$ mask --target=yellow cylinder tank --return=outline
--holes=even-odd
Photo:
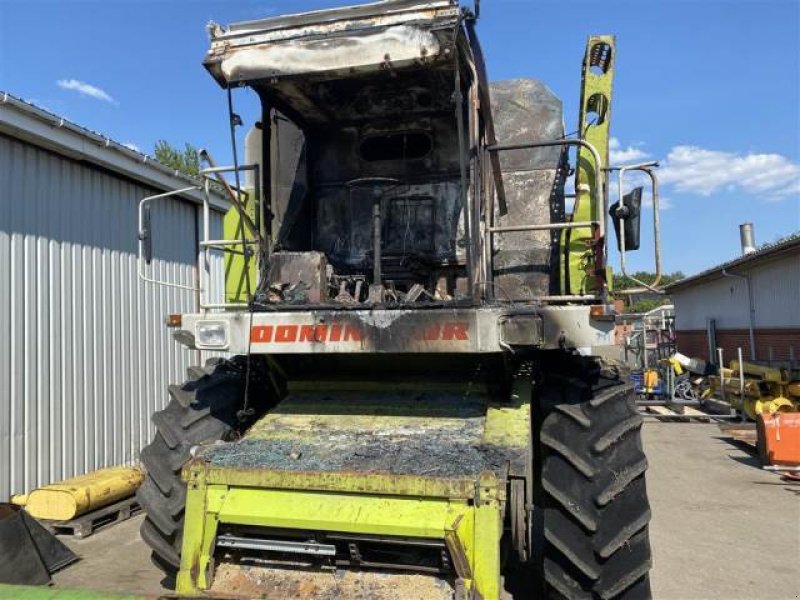
[[[110,467],[35,489],[25,497],[18,498],[17,502],[23,501],[28,512],[35,518],[53,520],[69,520],[86,512],[102,507],[134,494],[143,479],[143,472],[137,467]]]

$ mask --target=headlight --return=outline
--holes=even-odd
[[[227,322],[221,321],[202,321],[197,324],[196,346],[222,348],[228,346],[228,326]]]

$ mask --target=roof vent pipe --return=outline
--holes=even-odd
[[[741,250],[743,255],[751,254],[756,251],[754,235],[754,227],[752,223],[744,223],[740,225],[740,232]]]

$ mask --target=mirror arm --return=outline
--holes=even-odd
[[[623,179],[625,171],[638,171],[646,173],[651,178],[652,188],[654,219],[655,253],[656,265],[656,278],[652,283],[648,284],[626,273],[625,256],[625,230],[624,223],[620,228],[620,263],[622,275],[651,291],[658,293],[663,292],[656,288],[662,277],[660,245],[660,231],[658,185],[657,177],[652,169],[658,166],[658,162],[650,162],[640,164],[625,166],[618,168],[618,191],[619,205],[618,212],[623,209],[627,210],[624,200],[623,189]]]

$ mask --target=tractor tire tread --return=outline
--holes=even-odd
[[[564,356],[543,373],[538,405],[540,412],[537,430],[539,487],[537,510],[541,511],[543,541],[535,561],[539,568],[545,597],[573,599],[629,600],[650,597],[649,572],[651,562],[648,529],[651,514],[645,488],[647,461],[641,445],[641,419],[631,401],[632,387],[623,381],[624,371],[603,369],[595,359]]]
[[[248,424],[239,423],[237,414],[244,394],[244,372],[231,361],[217,359],[207,362],[205,368],[193,367],[188,370],[189,379],[182,385],[169,387],[170,400],[165,408],[155,413],[152,420],[157,429],[152,442],[141,451],[141,461],[148,475],[137,493],[137,498],[146,515],[140,529],[141,537],[152,548],[153,562],[165,572],[164,584],[173,584],[179,568],[186,495],[186,485],[181,478],[182,465],[189,459],[192,447],[203,443],[226,439]],[[257,416],[264,413],[263,406],[259,403]]]

